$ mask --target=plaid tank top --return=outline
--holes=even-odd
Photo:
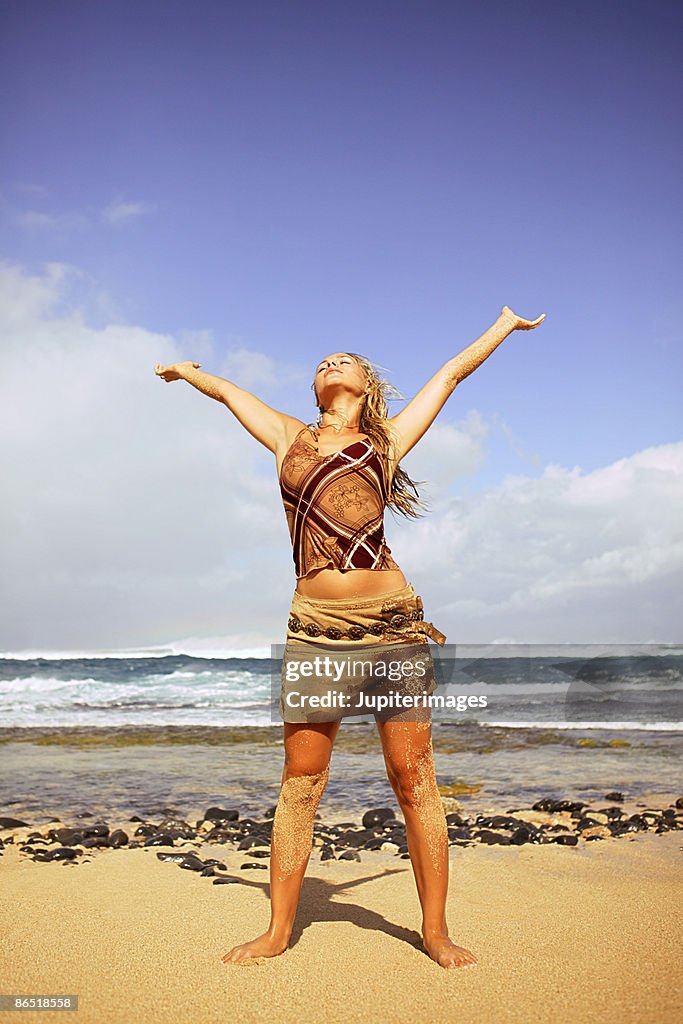
[[[366,438],[352,442],[340,451],[322,457],[318,452],[316,428],[310,424],[301,430],[288,450],[281,466],[280,487],[292,544],[297,580],[317,568],[358,569],[399,569],[384,538],[384,510],[387,499],[386,480],[382,461],[371,440]],[[314,444],[303,439],[306,430],[314,437]]]

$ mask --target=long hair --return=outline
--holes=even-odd
[[[403,398],[398,389],[381,375],[380,370],[385,369],[359,354],[350,352],[346,353],[357,361],[365,373],[369,391],[362,400],[359,427],[372,441],[385,466],[385,476],[396,451],[396,436],[388,422],[388,400],[392,398]],[[397,465],[393,475],[387,501],[389,507],[406,517],[418,518],[422,516],[420,509],[429,511],[428,507],[420,498],[417,486],[425,481],[413,481],[406,471]],[[314,393],[317,407],[321,414],[325,411],[319,400],[314,382],[311,386]]]

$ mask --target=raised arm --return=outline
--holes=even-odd
[[[500,315],[493,325],[480,337],[456,356],[444,364],[403,409],[388,421],[394,429],[397,446],[393,460],[395,465],[410,451],[426,432],[458,384],[475,370],[507,336],[517,329],[528,330],[537,326],[545,319],[545,313],[532,322],[514,314],[508,306],[504,306]]]
[[[289,439],[302,425],[299,420],[272,408],[251,393],[228,380],[202,371],[198,362],[186,361],[165,368],[159,363],[155,364],[155,373],[166,381],[185,380],[204,394],[224,404],[252,436],[275,454],[287,448]]]

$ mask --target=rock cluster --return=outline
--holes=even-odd
[[[105,849],[161,847],[178,849],[173,852],[157,852],[159,859],[213,878],[216,884],[239,880],[236,876],[222,876],[228,870],[221,858],[203,858],[188,846],[197,848],[205,845],[228,846],[244,858],[239,870],[267,870],[275,806],[270,808],[261,819],[240,816],[239,809],[211,807],[195,825],[170,816],[154,824],[135,816],[129,820],[138,827],[127,831],[102,822],[71,827],[51,827],[39,832],[22,820],[0,817],[0,856],[8,844],[15,845],[24,856],[39,862],[86,863],[94,852]],[[543,797],[529,809],[517,808],[502,814],[468,816],[457,810],[445,814],[450,846],[550,844],[576,847],[579,843],[645,832],[660,833],[683,829],[683,796],[665,808],[643,808],[628,816],[618,804],[624,801],[621,792],[610,792],[603,798],[611,803],[595,809],[584,802]],[[348,821],[325,825],[317,814],[313,831],[313,855],[318,854],[320,861],[340,860],[360,861],[365,853],[382,852],[409,859],[405,824],[390,807],[367,809],[360,823]]]

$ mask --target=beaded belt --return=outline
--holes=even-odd
[[[392,614],[388,621],[373,622],[369,627],[358,624],[352,624],[346,632],[335,626],[329,626],[325,628],[314,622],[309,622],[305,624],[294,614],[290,615],[288,622],[288,629],[294,633],[303,633],[310,637],[318,637],[323,636],[331,640],[349,639],[354,640],[360,640],[367,635],[381,636],[390,631],[398,630],[412,622],[416,623],[415,631],[426,633],[437,643],[443,645],[447,638],[431,623],[424,621],[424,613],[421,606],[406,613],[399,612]]]

